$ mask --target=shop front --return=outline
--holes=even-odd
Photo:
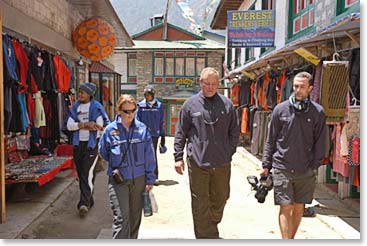
[[[36,183],[40,186],[50,182],[60,170],[73,168],[72,146],[70,144],[70,133],[66,129],[65,124],[70,108],[75,102],[79,85],[97,76],[90,71],[94,69],[91,65],[91,59],[84,57],[76,50],[71,39],[74,28],[82,21],[89,18],[93,14],[104,17],[114,26],[117,46],[132,46],[132,41],[113,9],[109,1],[60,1],[52,2],[44,1],[36,5],[34,1],[21,2],[12,0],[0,1],[1,39],[1,52],[2,56],[0,81],[1,141],[0,189],[1,223],[5,223],[5,192],[12,186],[19,186],[23,187],[28,183]],[[98,97],[104,104],[109,106],[111,116],[113,115],[112,106],[119,94],[119,75],[108,70],[101,73],[96,69],[99,80],[100,89]],[[83,2],[93,2],[88,12]],[[60,12],[59,9],[67,9],[71,11]],[[105,81],[106,89],[102,87]],[[33,9],[38,6],[37,12]]]
[[[115,113],[115,109],[116,103],[120,95],[120,87],[121,75],[116,72],[110,68],[100,62],[92,62],[91,66],[89,70],[90,76],[90,82],[97,84],[97,90],[95,95],[95,99],[101,102],[109,116],[112,120],[116,112]]]
[[[254,155],[262,158],[271,115],[275,106],[281,102],[288,99],[292,91],[293,76],[300,71],[306,71],[313,75],[313,89],[311,93],[311,99],[323,106],[326,115],[327,133],[326,149],[324,165],[319,168],[317,177],[319,183],[324,183],[336,192],[340,198],[359,198],[360,180],[360,100],[360,13],[351,13],[341,17],[336,21],[320,30],[291,42],[279,49],[268,52],[256,60],[232,70],[229,76],[238,78],[233,83],[230,96],[240,112],[242,144]]]

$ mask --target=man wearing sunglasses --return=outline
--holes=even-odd
[[[138,233],[141,222],[143,202],[142,197],[143,191],[147,192],[153,188],[153,184],[156,178],[154,171],[156,167],[156,163],[151,136],[146,126],[135,118],[137,106],[135,99],[130,95],[125,94],[120,96],[117,102],[117,115],[114,121],[107,126],[101,137],[99,144],[99,152],[103,159],[108,161],[108,166],[107,175],[109,176],[108,187],[110,202],[110,206],[113,212],[113,239],[137,239]]]
[[[154,89],[152,85],[147,85],[144,90],[144,96],[145,98],[138,103],[138,111],[136,116],[138,120],[144,123],[148,128],[151,135],[154,147],[156,161],[157,159],[157,149],[159,137],[161,138],[160,143],[160,147],[165,147],[165,139],[164,118],[163,105],[159,100],[155,98],[155,93]],[[159,185],[158,174],[158,160],[157,165],[155,172],[157,178],[155,184],[155,185]]]
[[[97,101],[93,99],[93,97],[96,91],[96,84],[87,82],[80,85],[78,93],[78,101],[73,106],[70,111],[70,115],[67,122],[67,129],[73,132],[73,144],[74,148],[73,153],[74,161],[77,171],[79,180],[80,194],[80,199],[77,206],[81,217],[85,216],[90,208],[94,205],[93,190],[96,172],[96,165],[98,158],[98,140],[104,125],[111,123],[103,106]]]
[[[180,112],[179,119],[175,136],[174,147],[175,168],[176,172],[182,175],[185,167],[183,156],[185,144],[187,143],[187,157],[188,173],[190,178],[191,202],[194,224],[194,229],[196,238],[201,239],[220,239],[217,225],[220,223],[226,202],[229,197],[231,165],[232,156],[235,152],[239,138],[239,126],[238,117],[231,101],[227,98],[217,92],[219,84],[219,73],[214,68],[208,67],[202,70],[200,78],[201,91],[195,95],[186,100]]]

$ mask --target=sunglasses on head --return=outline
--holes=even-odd
[[[126,114],[134,113],[136,110],[136,108],[129,110],[122,109],[121,111]]]

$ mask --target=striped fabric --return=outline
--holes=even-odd
[[[325,63],[325,61],[323,65],[322,78],[321,99],[321,103],[324,108],[327,117],[344,117],[345,113],[346,105],[346,99],[348,91],[348,82],[349,74],[348,63],[344,62],[339,62],[331,63],[329,62]]]

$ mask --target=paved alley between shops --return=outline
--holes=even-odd
[[[111,239],[111,229],[112,219],[107,190],[107,179],[105,170],[97,173],[95,188],[95,204],[86,217],[81,219],[75,206],[79,196],[78,183],[73,179],[69,185],[65,185],[62,194],[44,200],[49,202],[49,206],[27,226],[19,227],[20,231],[12,233],[8,238],[79,239]],[[281,238],[278,226],[278,207],[273,205],[273,191],[270,191],[264,204],[258,203],[246,179],[248,175],[259,175],[259,161],[242,148],[238,148],[237,152],[233,157],[231,177],[231,191],[229,200],[225,208],[223,219],[219,226],[221,237],[225,239],[277,239]],[[158,155],[159,162],[160,186],[154,186],[153,192],[158,204],[158,212],[149,217],[143,217],[139,235],[139,239],[194,239],[193,226],[191,212],[191,202],[188,176],[186,167],[184,175],[178,175],[173,169],[173,137],[167,137],[166,142],[168,149],[167,153]],[[326,190],[322,185],[318,185],[315,202],[316,206],[317,216],[312,218],[303,218],[296,239],[359,239],[359,211],[350,210],[347,203],[338,199]],[[14,217],[8,218],[8,223],[23,223]],[[17,204],[8,203],[9,211],[13,211],[12,207]],[[6,230],[6,225],[0,225],[1,230]],[[21,208],[17,208],[20,214]]]

